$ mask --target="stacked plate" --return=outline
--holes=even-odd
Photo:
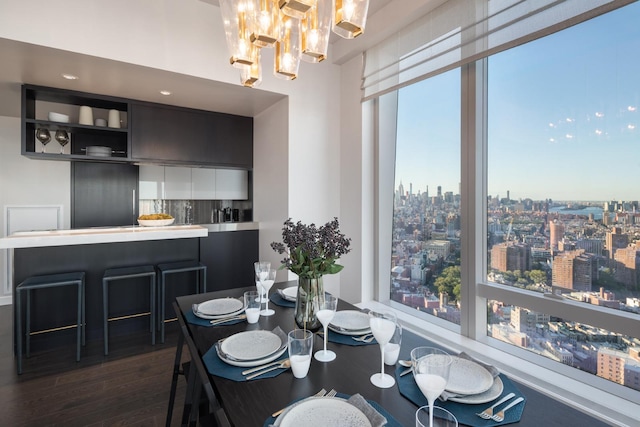
[[[359,409],[345,400],[340,398],[318,397],[310,397],[288,407],[276,420],[274,427],[296,427],[304,425],[315,426],[367,427],[371,427],[371,423],[365,414]]]
[[[292,286],[284,289],[278,289],[277,291],[280,296],[284,299],[288,301],[295,302],[297,298],[297,291],[298,287],[296,286]]]
[[[278,330],[274,331],[255,330],[240,332],[216,343],[215,348],[218,355],[221,360],[231,365],[241,367],[253,367],[268,363],[280,357],[287,349],[287,336],[282,332]]]
[[[241,300],[233,298],[221,298],[217,299],[209,300],[199,304],[194,304],[192,307],[194,314],[198,317],[206,319],[219,319],[238,315],[244,311],[244,304]]]
[[[336,312],[332,320],[328,326],[329,329],[339,334],[355,336],[362,335],[372,332],[369,325],[369,314],[355,310],[343,310]]]

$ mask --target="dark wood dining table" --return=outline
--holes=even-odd
[[[285,407],[294,401],[314,394],[323,388],[327,390],[335,389],[340,393],[351,395],[358,393],[368,400],[376,402],[404,426],[414,426],[417,406],[401,395],[396,385],[387,389],[380,389],[370,383],[371,375],[380,371],[381,356],[379,345],[353,346],[336,344],[329,342],[327,347],[337,353],[337,357],[333,362],[324,363],[313,360],[308,375],[297,380],[289,370],[276,377],[239,382],[210,374],[210,381],[231,424],[237,427],[260,427],[276,411]],[[520,383],[513,381],[527,399],[526,405],[520,421],[512,425],[524,426],[595,427],[608,425],[591,416]],[[286,333],[296,328],[293,308],[278,306],[270,302],[269,307],[275,309],[275,314],[268,317],[261,316],[257,324],[250,325],[245,322],[224,326],[208,327],[187,323],[187,328],[197,347],[201,357],[219,340],[241,331],[258,329],[272,330],[278,326]],[[180,317],[191,310],[192,304],[223,297],[241,297],[246,290],[256,290],[252,287],[176,297]],[[405,329],[403,334],[400,359],[409,359],[411,349],[423,345],[434,345],[426,339]],[[358,308],[340,299],[337,310],[358,310]],[[270,292],[296,284],[296,282],[283,282],[275,285]],[[321,336],[315,336],[314,351],[321,349],[323,344]],[[385,371],[393,376],[396,367],[385,365]]]

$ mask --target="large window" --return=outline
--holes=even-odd
[[[466,325],[462,334],[535,361],[542,358],[550,369],[565,373],[570,365],[579,377],[586,372],[616,383],[613,392],[628,397],[640,388],[640,194],[637,190],[640,167],[640,42],[640,4],[635,3],[570,28],[398,90],[397,97],[395,180],[390,289],[391,300],[449,321]],[[464,254],[464,240],[473,234],[481,243],[473,254]],[[482,159],[467,176],[461,169],[464,159]],[[473,123],[474,138],[464,142],[465,119]],[[473,200],[481,209],[464,208],[464,200]],[[461,294],[482,302],[484,313]]]

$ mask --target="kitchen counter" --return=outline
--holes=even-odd
[[[207,228],[209,232],[219,232],[236,231],[255,230],[259,229],[259,222],[228,222],[224,223],[199,224]]]
[[[0,239],[0,249],[60,246],[123,242],[133,242],[155,240],[177,239],[206,237],[209,231],[207,227],[196,225],[171,225],[173,226],[153,227],[129,226],[125,227],[103,227],[79,229],[35,231],[16,232],[9,236]]]

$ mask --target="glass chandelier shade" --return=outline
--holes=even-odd
[[[241,82],[243,86],[248,87],[255,87],[259,86],[262,81],[261,53],[260,49],[256,49],[256,56],[251,66],[246,66],[240,70],[241,78]]]
[[[252,30],[251,37],[251,42],[260,48],[265,47],[272,47],[275,43],[279,34],[279,19],[278,0],[253,0]]]
[[[297,78],[300,60],[313,63],[321,62],[327,57],[331,29],[338,35],[349,40],[363,33],[370,0],[219,0],[230,62],[233,66],[240,69],[242,85],[254,87],[261,83],[260,50],[266,47],[275,47],[274,75],[279,78],[291,80]]]
[[[253,5],[252,1],[242,0],[220,0],[221,11],[227,44],[230,55],[230,62],[234,67],[241,68],[252,65],[257,47],[251,43],[251,20]]]
[[[333,32],[344,38],[349,39],[355,38],[364,32],[369,3],[369,0],[334,0],[335,4],[333,12]]]
[[[332,1],[326,1],[318,0],[314,6],[309,11],[307,15],[302,21],[302,54],[301,59],[307,62],[316,63],[324,60],[327,56],[330,32],[332,13]]]
[[[274,75],[279,78],[290,80],[297,78],[300,61],[301,43],[301,29],[300,20],[281,14],[280,37],[275,46]]]

